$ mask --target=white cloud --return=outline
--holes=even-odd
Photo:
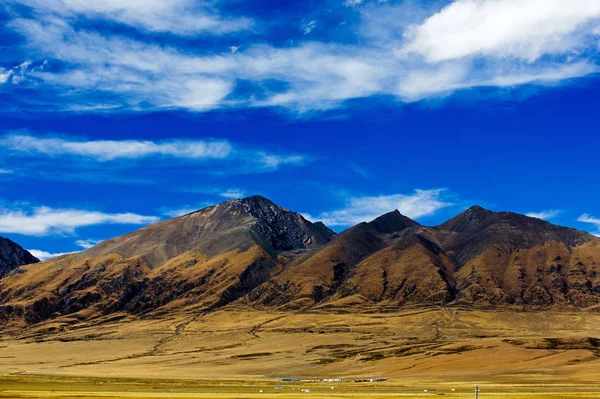
[[[216,201],[205,201],[194,204],[187,204],[177,208],[163,208],[159,210],[163,215],[174,218],[189,214],[216,204]],[[221,189],[193,188],[187,188],[182,191],[197,194],[205,194],[222,197],[228,200],[242,198],[246,196],[246,194],[243,190],[237,189],[228,189],[224,191]]]
[[[153,216],[145,216],[132,213],[125,213],[109,214],[96,211],[92,211],[72,209],[55,209],[48,207],[40,207],[29,210],[0,208],[0,232],[7,233],[11,233],[35,236],[43,236],[52,234],[73,233],[78,228],[87,226],[107,224],[122,224],[143,225],[156,222],[160,219]]]
[[[104,240],[97,240],[89,239],[87,240],[78,240],[74,243],[78,246],[86,250],[91,248],[102,242]]]
[[[32,61],[25,61],[20,64],[8,70],[4,68],[0,67],[0,84],[4,84],[8,82],[15,84],[19,84],[25,80],[25,75],[28,69],[32,65]]]
[[[312,20],[302,25],[302,33],[305,35],[307,35],[311,33],[312,31],[316,26],[317,22],[316,20]]]
[[[579,222],[590,223],[595,224],[600,226],[600,218],[596,218],[592,216],[589,214],[582,214],[578,219]]]
[[[179,207],[164,207],[158,210],[163,214],[168,217],[173,218],[179,217],[185,215],[201,210],[207,207],[215,205],[215,201],[204,201],[196,203],[183,205]],[[183,191],[196,194],[206,194],[217,195],[219,192],[219,190],[211,190],[199,188],[197,189],[187,189]]]
[[[349,7],[352,7],[357,6],[363,3],[364,0],[346,0],[344,4]]]
[[[33,79],[41,80],[50,86],[58,85],[96,92],[92,102],[85,95],[67,106],[70,111],[109,111],[126,105],[128,109],[141,110],[149,107],[164,109],[178,108],[193,111],[202,111],[223,106],[224,99],[232,91],[235,81],[226,72],[232,65],[232,60],[221,56],[188,56],[168,46],[153,45],[119,36],[104,35],[94,32],[76,30],[64,21],[54,19],[48,20],[14,19],[8,25],[28,38],[31,50],[48,58],[59,60],[72,66],[59,72],[53,72],[47,69],[29,71],[28,76]]]
[[[37,258],[42,261],[48,260],[56,257],[73,254],[78,252],[53,253],[50,253],[46,251],[39,250],[33,249],[29,249],[31,250],[28,250],[31,254]]]
[[[277,169],[283,165],[302,165],[307,161],[307,157],[303,155],[280,155],[260,152],[256,155],[258,155],[258,163],[266,169]]]
[[[72,155],[92,158],[101,161],[108,161],[118,159],[133,159],[154,156],[162,156],[192,159],[220,159],[227,158],[232,152],[232,145],[226,141],[184,140],[176,140],[159,142],[132,140],[121,140],[77,141],[58,138],[43,138],[20,134],[10,134],[0,138],[0,146],[12,151],[42,154],[51,156]]]
[[[11,78],[11,82],[14,84],[18,84],[22,82],[25,78],[25,74],[28,68],[31,66],[32,62],[30,61],[25,61],[15,68],[14,67],[13,73]]]
[[[230,189],[226,191],[219,194],[222,197],[229,199],[237,199],[245,197],[246,195],[243,190],[235,189]]]
[[[407,102],[417,101],[423,99],[444,96],[460,90],[481,87],[507,88],[530,84],[541,85],[551,85],[565,80],[585,76],[596,72],[600,69],[595,65],[584,61],[571,64],[553,63],[525,69],[516,68],[512,65],[497,65],[482,72],[475,70],[470,63],[452,63],[435,66],[429,66],[420,71],[410,72],[407,79],[398,86],[397,95]]]
[[[162,213],[166,216],[173,218],[179,217],[185,215],[195,212],[199,210],[199,208],[195,208],[187,207],[186,208],[182,208],[169,210]]]
[[[0,84],[4,84],[8,82],[13,73],[13,71],[11,70],[7,70],[3,68],[0,68]]]
[[[477,86],[502,87],[511,87],[528,84],[550,84],[587,75],[598,72],[598,67],[586,61],[566,64],[560,64],[556,63],[539,67],[535,71],[519,70],[508,70],[502,73],[498,73],[487,80],[482,82]]]
[[[596,218],[592,216],[589,214],[583,214],[576,220],[583,223],[587,223],[595,225],[596,231],[591,233],[596,236],[600,237],[600,218]]]
[[[429,62],[435,62],[457,59],[474,55],[498,57],[514,57],[532,62],[547,54],[565,54],[578,50],[587,45],[586,40],[593,27],[589,24],[600,17],[600,3],[596,0],[570,0],[567,7],[563,0],[457,0],[425,20],[422,24],[414,26],[405,34],[408,42],[405,50],[421,53]]]
[[[200,33],[222,34],[249,29],[252,25],[252,20],[245,18],[235,18],[222,16],[216,11],[209,8],[194,0],[41,0],[7,0],[8,3],[25,5],[34,9],[40,14],[66,18],[75,18],[79,16],[84,16],[90,18],[99,18],[124,24],[151,32],[165,32],[183,35],[192,35]]]
[[[438,189],[433,190],[416,190],[411,194],[399,194],[378,196],[360,197],[355,197],[349,198],[345,206],[340,209],[328,212],[324,212],[317,216],[306,215],[309,220],[319,220],[330,226],[351,226],[363,222],[368,222],[384,214],[397,209],[404,215],[414,219],[434,214],[437,210],[453,205],[443,200],[442,197],[444,190]]]
[[[175,139],[164,141],[134,140],[87,140],[68,137],[43,137],[32,135],[28,133],[9,133],[0,137],[0,149],[4,149],[6,154],[24,155],[30,157],[74,157],[101,162],[132,160],[154,157],[170,158],[192,162],[200,161],[209,162],[217,162],[221,167],[215,173],[223,174],[228,173],[255,173],[272,172],[284,166],[301,166],[311,160],[309,155],[271,152],[260,149],[243,148],[224,140],[196,139]],[[229,166],[235,170],[230,171],[223,166]]]
[[[406,79],[401,81],[398,87],[398,95],[408,101],[413,101],[446,93],[471,86],[473,83],[470,84],[466,83],[470,69],[469,67],[461,64],[455,64],[453,65],[445,65],[441,67],[431,67],[409,72]]]
[[[554,218],[561,214],[563,212],[560,210],[555,210],[546,210],[539,212],[535,212],[527,213],[526,216],[527,216],[544,220],[549,220]]]
[[[58,68],[28,68],[24,83],[36,88],[46,88],[45,109],[78,112],[118,112],[135,110],[180,109],[196,112],[226,108],[261,107],[284,107],[299,113],[340,107],[347,100],[378,95],[391,96],[403,102],[433,98],[476,87],[510,88],[528,84],[549,85],[598,72],[596,62],[581,50],[597,48],[596,40],[591,40],[587,22],[595,17],[596,0],[575,0],[575,9],[566,11],[565,34],[558,34],[561,23],[551,24],[555,16],[557,0],[530,0],[537,8],[515,0],[459,0],[440,10],[420,9],[416,11],[405,6],[379,5],[360,8],[356,31],[359,39],[355,43],[306,41],[279,47],[262,43],[244,43],[244,52],[221,46],[219,51],[178,46],[177,41],[167,41],[161,45],[142,39],[73,27],[73,20],[61,14],[33,19],[15,17],[7,25],[26,38],[26,56],[35,55],[37,64],[49,58]],[[457,12],[468,21],[486,18],[506,22],[506,29],[493,29],[501,38],[489,45],[477,45],[479,38],[467,31],[466,45],[447,45],[437,31],[447,29],[462,38],[461,28],[447,14]],[[520,23],[524,20],[534,22],[513,29],[511,23],[503,20],[509,14],[511,9]],[[547,37],[536,47],[538,20],[548,27]],[[310,21],[302,27],[307,34],[316,27],[317,21]],[[77,7],[112,9],[116,5],[82,5]],[[78,10],[88,19],[97,14]],[[240,90],[239,81],[253,88]],[[525,7],[523,18],[516,7]],[[160,10],[162,6],[156,5],[149,8]],[[497,8],[498,16],[490,17]],[[41,4],[43,0],[27,0]]]
[[[12,170],[6,169],[0,169],[0,175],[5,174],[12,174],[13,172]]]

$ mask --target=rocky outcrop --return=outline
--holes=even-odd
[[[254,196],[238,200],[231,201],[235,204],[238,202],[244,207],[249,216],[255,219],[252,229],[256,234],[259,240],[263,242],[269,248],[276,251],[283,251],[304,248],[314,248],[328,243],[337,235],[322,223],[313,223],[307,220],[301,215],[280,207],[264,197],[258,196]]]
[[[0,237],[0,278],[7,274],[18,267],[39,262],[39,260],[21,247],[21,246],[6,238]]]

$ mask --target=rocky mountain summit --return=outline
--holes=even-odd
[[[0,278],[20,266],[31,264],[40,262],[39,260],[30,253],[14,242],[6,238],[0,237]]]
[[[299,214],[280,207],[263,197],[255,196],[238,200],[229,201],[176,218],[151,225],[129,234],[106,241],[82,253],[55,258],[32,268],[21,268],[19,274],[0,280],[0,319],[22,319],[29,323],[34,323],[61,315],[74,314],[92,308],[95,315],[126,311],[137,314],[149,312],[168,312],[191,306],[209,309],[225,305],[243,296],[281,271],[300,253],[305,255],[322,248],[337,235],[321,223],[311,223]]]
[[[162,266],[165,262],[189,251],[201,252],[209,258],[233,250],[244,250],[254,245],[258,245],[267,252],[274,254],[280,251],[317,248],[329,242],[337,234],[320,223],[311,223],[299,214],[280,207],[264,197],[254,196],[248,198],[232,200],[176,218],[151,225],[129,234],[106,241],[88,251],[81,253],[79,257],[98,257],[115,254],[128,258],[141,256],[151,269]]]
[[[590,234],[510,212],[494,212],[475,206],[438,226],[424,226],[395,211],[348,229],[338,235],[321,223],[312,223],[299,214],[280,207],[264,197],[255,196],[226,202],[173,219],[151,225],[129,234],[106,241],[84,252],[21,268],[0,280],[0,321],[33,324],[51,320],[63,322],[122,314],[157,318],[181,312],[199,314],[225,308],[275,309],[279,311],[380,311],[408,307],[455,306],[490,309],[509,308],[521,310],[554,309],[600,309],[600,240]]]
[[[255,196],[243,199],[230,201],[231,206],[242,206],[245,212],[256,221],[252,227],[253,233],[270,248],[277,251],[284,251],[302,248],[308,248],[321,246],[331,241],[337,235],[333,231],[326,227],[322,222],[312,223],[308,221],[301,215],[280,207],[276,205],[266,198],[259,196]]]

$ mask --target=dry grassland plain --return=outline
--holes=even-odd
[[[140,319],[129,316],[80,322],[65,317],[31,328],[5,328],[0,343],[0,398],[191,398],[326,397],[353,398],[445,396],[458,399],[473,397],[473,387],[477,382],[482,388],[481,398],[600,398],[600,313],[481,311],[463,309],[430,308],[387,313],[271,313],[231,309],[203,315],[192,312],[159,319]],[[283,383],[276,381],[282,377],[295,377],[305,379],[386,377],[389,381],[380,383]]]

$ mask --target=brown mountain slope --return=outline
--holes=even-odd
[[[597,278],[596,269],[600,263],[600,241],[590,234],[510,212],[494,212],[475,206],[437,227],[427,227],[412,223],[402,223],[393,234],[377,232],[374,227],[383,218],[390,218],[391,213],[368,224],[362,224],[348,230],[306,262],[295,265],[250,293],[249,299],[260,306],[264,305],[307,309],[314,306],[346,308],[358,305],[384,307],[396,306],[457,305],[483,308],[500,306],[525,308],[570,307],[584,308],[596,306],[600,299],[600,282]],[[373,243],[369,248],[361,243],[366,240]]]
[[[600,278],[597,273],[600,269],[600,242],[592,241],[573,247],[557,241],[550,241],[530,248],[511,249],[501,246],[492,246],[471,260],[458,271],[457,276],[459,296],[456,303],[487,305],[491,306],[508,305],[530,308],[547,307],[555,306],[561,308],[571,307],[586,308],[600,304]]]
[[[412,235],[378,252],[359,263],[356,267],[353,274],[340,288],[336,296],[341,297],[353,295],[358,295],[373,303],[378,303],[384,306],[412,305],[425,306],[446,304],[453,300],[455,287],[454,265],[443,251],[436,245],[422,236]]]
[[[0,320],[22,320],[32,323],[62,315],[78,313],[78,317],[86,318],[122,311],[133,313],[152,312],[159,313],[167,310],[160,308],[171,303],[170,309],[183,305],[206,309],[224,305],[242,296],[271,278],[272,274],[281,271],[286,263],[303,252],[318,249],[336,235],[322,224],[313,224],[299,215],[279,207],[263,197],[251,197],[241,200],[234,200],[174,219],[152,225],[127,235],[107,241],[83,253],[57,258],[32,267],[24,267],[0,281]]]
[[[456,303],[465,305],[492,306],[549,307],[588,307],[597,304],[600,289],[595,270],[600,260],[600,248],[597,239],[589,234],[569,228],[554,225],[542,220],[508,212],[492,212],[479,207],[472,207],[449,221],[436,227],[433,233],[455,263],[457,271]]]
[[[315,305],[334,295],[350,274],[358,263],[370,255],[385,248],[398,238],[401,231],[419,224],[402,215],[397,210],[380,217],[369,223],[362,223],[343,232],[327,246],[305,261],[291,266],[283,272],[255,290],[249,295],[248,300],[255,305],[264,306],[283,306],[287,308],[307,308]]]
[[[600,240],[586,233],[509,212],[492,212],[479,207],[473,207],[441,225],[433,227],[422,226],[395,211],[349,229],[337,236],[322,224],[310,222],[262,197],[251,197],[228,202],[174,219],[152,225],[127,235],[107,241],[88,251],[17,269],[0,281],[0,322],[32,323],[59,318],[70,323],[124,313],[157,317],[181,312],[199,315],[225,306],[288,310],[387,310],[400,307],[453,306],[480,308],[512,307],[521,310],[548,309],[600,309]]]
[[[0,237],[0,278],[20,266],[39,262],[39,260],[30,253],[14,242],[6,238]]]
[[[501,245],[509,251],[526,248],[531,248],[552,241],[559,242],[569,247],[574,247],[595,240],[595,237],[587,233],[570,228],[554,225],[546,221],[509,212],[493,212],[480,207],[474,206],[443,224],[435,227],[438,237],[444,250],[454,253],[456,263],[461,266],[493,245]]]

